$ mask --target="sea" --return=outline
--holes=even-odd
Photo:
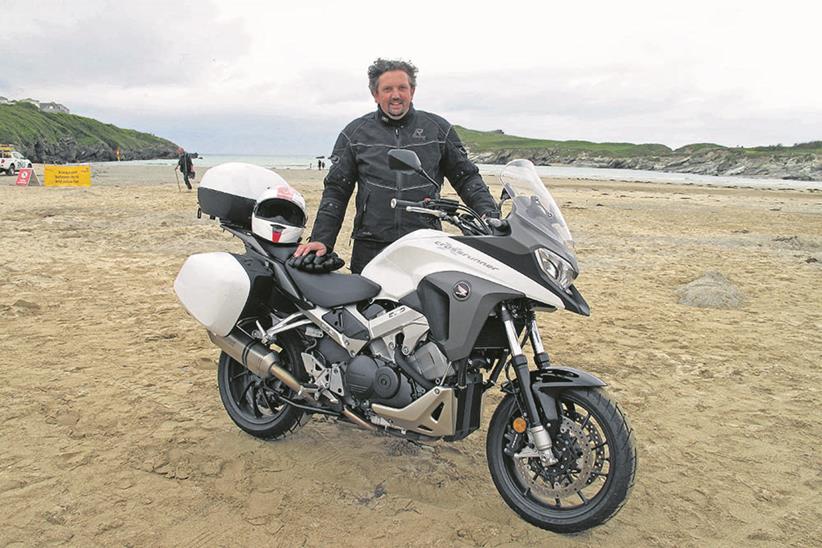
[[[771,179],[736,176],[721,176],[625,169],[594,168],[567,166],[536,166],[537,172],[541,177],[575,179],[598,181],[630,181],[705,186],[774,189],[822,190],[822,181],[803,181],[783,179]],[[237,155],[200,153],[201,157],[194,160],[195,166],[208,168],[227,162],[243,162],[276,169],[316,169],[320,158],[329,164],[328,160],[323,157],[307,155]],[[165,165],[173,167],[177,164],[177,159],[157,159],[153,160],[136,160],[119,162],[128,165]],[[504,165],[478,164],[482,174],[496,175],[500,173]]]

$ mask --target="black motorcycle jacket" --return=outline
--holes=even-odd
[[[451,124],[437,115],[412,108],[402,119],[394,120],[384,115],[380,109],[354,120],[339,134],[331,158],[332,165],[324,181],[324,188],[310,240],[324,243],[329,250],[333,248],[340,230],[347,205],[356,185],[356,210],[352,238],[382,242],[392,242],[417,229],[441,229],[441,222],[432,216],[410,213],[401,208],[390,209],[391,198],[413,201],[439,197],[445,176],[465,203],[481,215],[499,217],[497,207],[476,167],[468,158],[465,149]],[[389,169],[387,151],[396,148],[412,149],[418,156],[425,171],[436,181],[436,186],[418,174],[403,174]]]

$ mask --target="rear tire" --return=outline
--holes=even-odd
[[[10,176],[14,176],[16,173],[16,168],[14,165],[10,165],[6,172],[7,175]]]
[[[525,520],[538,527],[560,533],[575,533],[600,525],[616,514],[625,502],[634,483],[637,460],[632,431],[620,409],[603,390],[597,388],[567,389],[558,396],[563,416],[563,432],[554,437],[554,452],[561,462],[545,468],[536,457],[516,457],[505,453],[515,447],[515,454],[527,447],[527,437],[514,433],[512,421],[521,415],[515,396],[508,394],[496,409],[490,424],[486,445],[487,459],[492,478],[501,496],[510,507]]]
[[[276,404],[275,399],[271,397],[271,392],[279,392],[291,399],[296,395],[275,378],[265,382],[223,351],[220,356],[218,370],[218,384],[221,400],[229,416],[236,425],[247,433],[259,438],[269,440],[281,438],[295,431],[309,420],[304,411],[283,402]],[[301,381],[305,381],[306,374],[301,364],[298,340],[281,335],[280,365]]]

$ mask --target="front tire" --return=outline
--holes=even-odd
[[[490,424],[486,445],[487,458],[492,479],[505,502],[525,520],[538,527],[560,533],[576,533],[601,524],[613,516],[624,504],[634,483],[637,462],[633,434],[622,412],[603,390],[596,388],[567,389],[558,396],[563,419],[559,433],[553,437],[554,453],[560,462],[545,468],[537,457],[519,457],[513,456],[528,449],[527,435],[514,432],[512,422],[521,414],[515,395],[508,394],[496,409]]]
[[[307,421],[308,417],[302,410],[281,401],[277,402],[276,394],[280,393],[292,400],[296,395],[275,378],[265,382],[223,351],[220,356],[218,368],[218,384],[221,400],[229,416],[236,425],[246,432],[258,438],[269,440],[281,438],[295,431]],[[299,380],[305,381],[306,373],[301,365],[298,341],[291,337],[281,336],[281,365]]]

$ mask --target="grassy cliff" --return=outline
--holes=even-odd
[[[499,131],[478,131],[455,126],[458,134],[469,151],[471,158],[478,163],[503,164],[515,158],[526,158],[538,165],[560,164],[587,167],[620,168],[720,175],[731,175],[806,180],[822,180],[822,140],[788,146],[777,145],[745,148],[741,147],[732,148],[712,143],[696,143],[673,149],[661,144],[599,143],[584,141],[560,141],[529,138],[507,135]]]
[[[35,162],[70,162],[115,160],[118,147],[121,159],[174,158],[177,146],[173,142],[148,134],[129,129],[124,129],[89,118],[71,114],[42,112],[35,106],[26,102],[0,106],[0,143],[12,143],[22,153]]]
[[[601,143],[585,141],[563,141],[536,139],[508,135],[498,132],[487,132],[468,129],[460,126],[454,126],[458,134],[465,145],[473,152],[493,152],[501,149],[516,150],[538,150],[551,149],[572,154],[584,152],[621,157],[629,157],[653,154],[657,155],[670,153],[672,149],[662,144]]]

